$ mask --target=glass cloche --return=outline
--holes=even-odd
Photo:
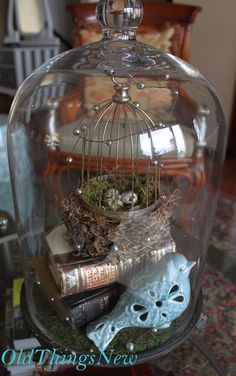
[[[41,342],[69,354],[91,354],[95,357],[102,353],[123,354],[129,352],[137,355],[137,361],[169,352],[187,335],[198,319],[201,299],[201,282],[216,204],[225,149],[225,122],[218,96],[207,80],[193,67],[172,55],[136,41],[136,29],[142,18],[142,6],[138,0],[116,1],[99,1],[97,8],[97,17],[102,26],[103,34],[101,41],[68,51],[50,60],[34,72],[19,88],[11,109],[8,134],[9,157],[18,231],[21,242],[25,276],[25,289],[22,295],[22,305],[29,324]]]

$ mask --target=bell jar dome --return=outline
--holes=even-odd
[[[195,68],[172,55],[136,41],[136,29],[142,18],[142,6],[138,0],[119,2],[109,0],[98,3],[96,15],[102,26],[103,34],[101,41],[68,51],[50,60],[34,72],[19,88],[10,112],[8,135],[9,159],[18,231],[21,242],[25,276],[25,289],[22,295],[22,304],[32,329],[41,342],[51,346],[64,353],[89,354],[99,357],[101,353],[112,351],[112,355],[131,352],[137,355],[137,361],[167,352],[181,341],[196,321],[200,310],[201,282],[217,198],[225,150],[225,122],[219,98],[211,85]]]

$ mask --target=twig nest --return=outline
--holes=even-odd
[[[117,210],[122,208],[123,207],[123,203],[121,199],[121,197],[118,190],[114,188],[111,188],[105,191],[103,199],[104,205],[108,207],[113,210]]]
[[[121,196],[121,199],[122,203],[126,206],[131,206],[136,204],[138,200],[138,198],[137,194],[131,191],[126,191],[128,192],[124,192]]]

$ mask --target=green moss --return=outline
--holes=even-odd
[[[83,192],[83,196],[86,201],[91,204],[97,206],[99,206],[101,200],[104,192],[106,190],[109,188],[109,184],[108,180],[104,180],[106,179],[102,180],[92,180],[88,183],[84,185]]]
[[[141,178],[137,176],[135,176],[134,179],[134,190],[138,196],[140,205],[143,206],[145,206],[148,201],[150,203],[148,204],[152,204],[154,202],[155,194],[155,186],[152,177],[145,178]]]
[[[56,313],[49,304],[37,286],[34,287],[34,299],[37,306],[38,318],[48,333],[49,337],[53,337],[57,339],[57,344],[70,350],[86,353],[93,349],[94,353],[98,353],[97,349],[91,341],[86,337],[85,330],[78,330],[72,329],[68,323],[59,319]],[[167,341],[177,326],[180,318],[172,322],[171,328],[159,330],[157,333],[153,333],[150,329],[138,328],[130,328],[124,329],[118,333],[107,349],[107,351],[113,348],[115,353],[123,353],[127,352],[126,343],[130,342],[134,343],[135,349],[135,353],[141,353],[158,347]]]
[[[120,194],[127,191],[132,191],[132,185],[134,191],[138,197],[138,203],[141,208],[146,206],[148,201],[149,205],[153,203],[155,199],[155,186],[154,182],[153,177],[140,177],[136,175],[132,177],[134,178],[118,176],[118,177],[113,176],[106,178],[98,180],[92,179],[83,186],[83,198],[89,203],[94,206],[104,206],[104,203],[102,201],[105,191],[111,188],[114,188],[118,190]],[[106,211],[110,209],[106,207]],[[124,208],[123,210],[128,210]]]

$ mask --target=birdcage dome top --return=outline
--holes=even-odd
[[[164,51],[134,40],[128,42],[123,40],[102,40],[101,41],[79,47],[70,51],[64,52],[56,57],[49,60],[36,70],[33,76],[34,80],[38,77],[42,79],[41,75],[48,75],[57,72],[84,75],[119,76],[124,77],[137,76],[154,76],[163,80],[194,79],[199,79],[204,80],[204,78],[197,69],[180,59]]]
[[[158,77],[163,80],[170,79],[190,79],[199,78],[203,79],[198,70],[181,60],[161,50],[145,44],[141,43],[136,40],[136,33],[143,16],[143,9],[140,0],[126,1],[108,1],[101,1],[97,4],[96,15],[102,30],[101,41],[94,43],[80,46],[79,48],[63,53],[45,63],[35,72],[34,79],[39,75],[47,75],[51,73],[59,71],[82,75],[123,76],[123,77],[146,76],[153,76]]]

